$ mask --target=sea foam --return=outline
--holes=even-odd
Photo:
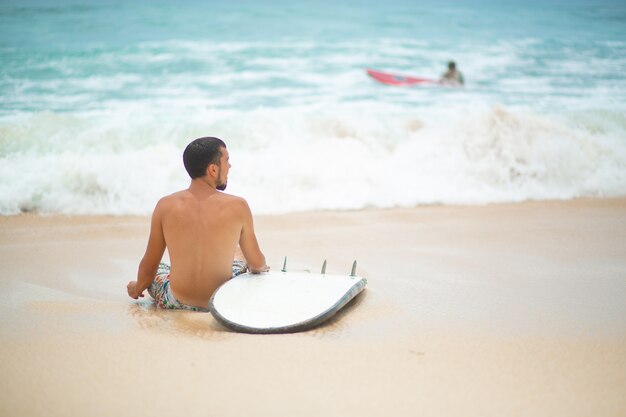
[[[123,112],[90,113],[68,115],[45,113],[5,120],[0,125],[0,214],[28,212],[80,214],[148,214],[160,197],[186,187],[189,180],[182,166],[181,153],[188,142],[197,137],[211,135],[222,137],[228,144],[232,166],[227,191],[245,197],[257,213],[282,213],[291,211],[406,206],[425,204],[478,204],[544,199],[622,196],[626,194],[626,123],[621,113],[602,111],[545,116],[530,110],[481,105],[411,111],[399,106],[371,103],[367,105],[278,109],[204,111],[187,115],[184,119],[128,108]]]

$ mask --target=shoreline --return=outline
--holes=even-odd
[[[597,203],[600,205],[607,205],[620,204],[626,201],[626,196],[618,196],[616,197],[581,197],[570,199],[558,199],[530,200],[468,204],[431,203],[427,204],[419,204],[412,206],[374,207],[369,207],[350,209],[316,209],[295,211],[283,213],[266,213],[258,214],[253,211],[254,218],[261,217],[276,217],[298,215],[332,213],[338,214],[344,213],[401,211],[410,210],[415,210],[429,208],[465,208],[469,209],[476,208],[502,207],[513,206],[549,205],[568,204],[583,204],[587,205]],[[150,217],[150,214],[141,215],[133,214],[75,214],[27,211],[14,214],[0,215],[0,221],[9,219],[34,217],[51,218],[75,218],[79,219],[94,218],[110,219],[123,218],[143,218]]]
[[[209,314],[156,310],[148,296],[138,302],[126,297],[125,284],[134,277],[148,237],[149,216],[46,216],[27,214],[0,218],[0,262],[5,269],[0,285],[6,301],[0,304],[0,354],[9,359],[0,364],[0,414],[16,416],[142,415],[183,411],[190,416],[285,415],[376,415],[477,416],[488,414],[548,416],[623,415],[626,411],[626,304],[626,198],[495,204],[483,206],[422,206],[407,208],[309,212],[255,216],[255,229],[268,262],[276,270],[287,254],[289,270],[317,270],[326,258],[329,272],[348,274],[353,260],[358,259],[357,273],[369,279],[365,291],[328,323],[305,333],[259,336],[234,333],[220,326]]]

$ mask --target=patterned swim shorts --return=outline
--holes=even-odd
[[[150,296],[155,299],[158,307],[165,309],[180,309],[207,312],[209,307],[203,308],[187,305],[180,302],[173,296],[170,287],[170,266],[165,263],[160,263],[154,280],[148,289]],[[239,260],[234,260],[232,266],[232,278],[248,271],[246,262]]]

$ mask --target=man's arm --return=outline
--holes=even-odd
[[[254,231],[252,214],[246,201],[242,199],[242,221],[243,219],[242,229],[239,242],[239,245],[248,265],[248,269],[253,273],[258,273],[270,270],[266,263],[265,257],[261,251]]]
[[[127,286],[128,295],[132,298],[137,299],[143,296],[143,291],[147,289],[151,284],[156,274],[159,263],[161,260],[166,246],[162,226],[162,220],[163,204],[161,199],[157,205],[152,215],[150,235],[145,253],[139,265],[137,279],[137,281],[131,281]]]

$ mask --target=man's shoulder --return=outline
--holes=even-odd
[[[158,201],[157,206],[162,205],[168,205],[179,200],[187,198],[189,194],[188,190],[182,190],[177,192],[167,195],[163,197]]]
[[[244,198],[230,194],[229,194],[223,192],[219,194],[221,195],[220,196],[227,204],[231,204],[235,206],[247,207],[247,202]]]
[[[193,198],[188,190],[183,190],[165,196],[159,199],[156,205],[155,210],[155,214],[158,213],[164,215],[173,211],[177,211],[189,206],[189,201]]]

